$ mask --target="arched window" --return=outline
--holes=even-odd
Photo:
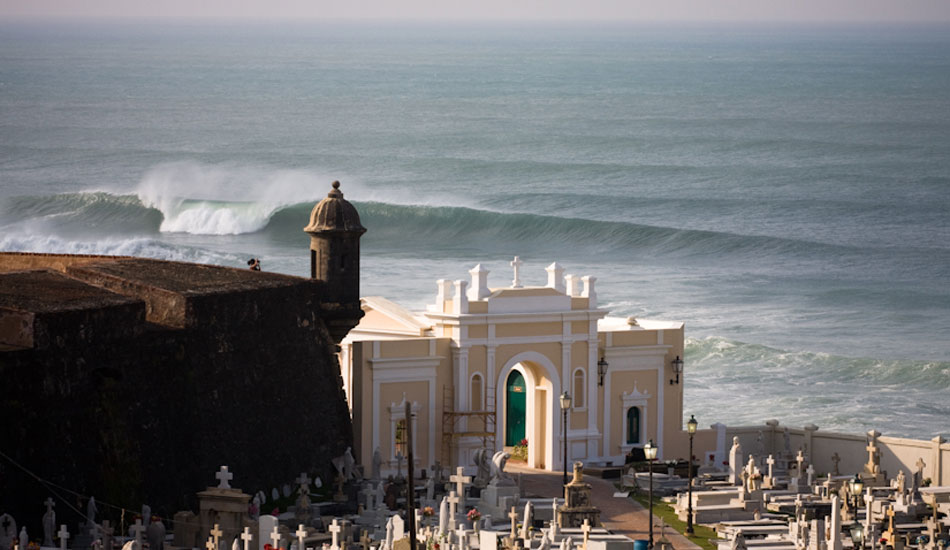
[[[641,439],[640,432],[640,411],[639,407],[630,407],[627,411],[627,425],[626,444],[639,444]]]
[[[484,409],[483,402],[483,381],[482,376],[478,373],[474,373],[470,382],[470,388],[471,392],[470,396],[471,402],[471,411],[481,411]]]
[[[395,430],[395,455],[400,455],[404,457],[408,457],[408,444],[407,423],[406,419],[401,419],[396,421]]]
[[[574,371],[573,378],[573,400],[572,400],[574,408],[584,408],[586,404],[585,399],[586,392],[585,381],[585,373],[583,369],[579,368]]]

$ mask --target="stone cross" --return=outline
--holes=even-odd
[[[584,522],[581,528],[583,535],[583,547],[582,545],[583,550],[587,550],[589,538],[589,535],[591,530],[591,526],[588,518],[585,518]]]
[[[466,530],[464,525],[460,524],[457,529],[456,532],[460,550],[466,550],[467,546],[467,537]]]
[[[513,505],[510,512],[508,516],[511,520],[511,527],[510,540],[515,542],[516,538],[516,529],[518,514],[515,507]]]
[[[58,536],[60,540],[60,550],[66,550],[67,539],[70,537],[65,524],[62,524],[60,529],[58,533]]]
[[[298,548],[301,550],[305,549],[304,543],[304,539],[307,534],[307,532],[303,524],[298,524],[298,529],[295,533],[298,539]]]
[[[919,456],[918,460],[915,465],[917,468],[917,472],[921,474],[922,476],[924,468],[926,467],[926,464],[921,456],[920,458]]]
[[[52,508],[56,505],[55,501],[50,497],[49,496],[44,503],[45,504],[47,513],[51,513],[52,512]]]
[[[519,276],[519,272],[520,268],[523,263],[518,256],[514,256],[514,259],[510,263],[513,269],[513,273],[512,288],[520,288],[522,285]]]
[[[806,471],[807,477],[807,486],[810,487],[813,485],[814,481],[815,470],[812,464],[809,465]]]
[[[464,468],[460,466],[457,467],[456,474],[450,476],[449,480],[456,484],[456,493],[460,499],[460,505],[463,510],[465,506],[465,485],[471,483],[473,477],[464,475]],[[452,512],[453,516],[456,512]]]
[[[135,542],[135,550],[142,550],[142,533],[146,530],[146,526],[142,525],[141,519],[137,519],[131,529],[133,531]]]
[[[834,464],[832,474],[836,476],[840,475],[839,470],[839,464],[841,459],[837,452],[832,455],[831,460]]]
[[[368,530],[362,530],[361,535],[359,541],[361,550],[370,550],[371,539],[368,534]]]
[[[868,462],[865,467],[866,474],[876,474],[880,471],[879,462],[879,450],[877,446],[877,437],[881,434],[874,430],[868,431],[868,445],[865,447],[869,454]]]
[[[244,527],[243,533],[240,536],[243,542],[243,550],[250,550],[249,546],[251,541],[253,537],[250,531],[249,527]]]
[[[328,528],[328,530],[332,535],[331,550],[339,550],[339,534],[342,530],[342,526],[341,526],[338,521],[335,517],[332,523]]]
[[[459,504],[461,500],[457,493],[453,490],[446,499],[449,505],[449,509],[448,526],[449,530],[454,530],[456,526],[456,521],[455,519]]]
[[[887,509],[885,513],[888,518],[888,529],[886,537],[891,544],[895,544],[894,522],[894,518],[896,514],[895,510],[893,505]]]
[[[219,471],[214,475],[219,481],[218,489],[230,489],[229,481],[233,478],[233,473],[229,472],[227,465],[222,465]]]
[[[800,478],[804,472],[804,465],[805,459],[803,453],[800,448],[796,456],[797,470],[797,474]]]
[[[206,550],[217,550],[216,545],[212,537],[209,536],[209,538],[205,546],[206,546]]]
[[[218,548],[219,542],[224,533],[221,530],[219,524],[214,524],[213,528],[210,532],[210,535],[213,537],[214,541],[215,548]]]
[[[766,460],[766,463],[768,467],[768,476],[770,480],[774,477],[773,468],[775,461],[773,457],[773,455],[769,454]]]
[[[271,533],[270,538],[273,544],[272,546],[276,549],[279,548],[280,540],[281,538],[279,532],[278,525],[275,524]]]

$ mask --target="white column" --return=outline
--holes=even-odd
[[[564,269],[556,261],[548,266],[545,270],[548,274],[547,287],[552,288],[560,292],[565,292],[563,275]]]
[[[597,307],[597,296],[595,288],[596,277],[590,276],[584,276],[580,279],[583,281],[583,288],[581,296],[589,298],[589,309],[593,309]]]
[[[567,290],[567,294],[572,297],[579,297],[580,295],[579,289],[580,281],[580,277],[576,276],[572,274],[568,274],[564,277],[566,284]]]
[[[480,264],[478,264],[469,272],[472,278],[472,286],[468,291],[467,295],[469,300],[476,301],[487,297],[490,293],[488,286],[488,277],[489,271]]]
[[[463,280],[457,280],[454,282],[455,290],[453,298],[453,313],[458,314],[468,313],[468,299],[466,291],[466,287],[468,286],[468,282]]]

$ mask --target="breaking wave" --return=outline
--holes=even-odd
[[[407,236],[439,236],[425,245],[469,250],[489,244],[502,251],[507,243],[519,249],[567,251],[580,247],[593,252],[633,252],[644,254],[712,257],[779,255],[787,259],[838,256],[859,258],[870,250],[794,239],[658,226],[514,212],[502,212],[455,206],[413,205],[355,200],[364,226],[372,229],[364,239],[368,247],[386,247],[395,242],[405,246]],[[153,177],[134,194],[116,195],[101,191],[47,196],[10,198],[2,214],[3,225],[18,224],[42,228],[37,232],[63,235],[78,231],[107,235],[147,235],[159,233],[183,233],[195,235],[230,235],[263,232],[280,241],[297,240],[314,203],[325,196],[325,181],[318,186],[307,177],[302,180],[274,176],[275,180],[254,193],[265,198],[249,199],[247,193],[234,193],[241,200],[225,200],[188,195],[186,186],[158,185]],[[300,192],[301,181],[306,183],[307,193]],[[948,251],[934,250],[933,254],[948,255]]]
[[[167,243],[147,237],[131,238],[113,238],[89,241],[83,240],[74,241],[52,236],[20,235],[13,234],[0,237],[0,250],[18,252],[37,252],[59,254],[77,254],[142,257],[173,261],[225,265],[241,265],[243,257],[230,254],[224,254],[204,249]]]

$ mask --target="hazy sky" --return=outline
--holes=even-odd
[[[394,19],[594,19],[645,21],[727,21],[846,22],[950,22],[950,0],[0,0],[0,16],[131,17],[148,16],[169,17],[368,18]]]

